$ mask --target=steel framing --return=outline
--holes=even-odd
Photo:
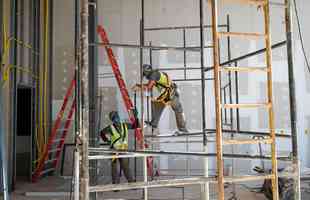
[[[215,88],[217,123],[216,129],[211,131],[216,133],[217,153],[212,155],[205,154],[193,155],[206,157],[211,156],[217,156],[217,168],[218,170],[217,177],[207,177],[206,173],[204,177],[175,180],[153,181],[151,182],[147,181],[146,170],[144,166],[144,181],[139,183],[98,186],[89,186],[88,163],[90,159],[106,159],[112,157],[108,155],[91,155],[94,153],[118,153],[115,151],[108,151],[101,148],[97,149],[89,148],[88,145],[89,134],[87,129],[89,121],[87,108],[86,110],[84,105],[88,105],[88,89],[87,85],[88,61],[85,56],[88,55],[88,37],[86,17],[88,14],[88,0],[82,0],[81,25],[81,39],[82,57],[81,68],[79,72],[82,76],[82,80],[83,84],[79,83],[83,90],[82,94],[83,102],[83,109],[81,109],[79,114],[83,116],[83,121],[77,133],[81,132],[82,147],[81,152],[82,159],[81,166],[81,186],[80,197],[85,200],[89,200],[89,192],[93,192],[128,189],[135,189],[140,188],[144,189],[144,199],[147,199],[147,188],[152,187],[160,187],[193,184],[217,183],[219,191],[219,199],[224,199],[224,182],[259,180],[269,178],[273,180],[273,189],[277,192],[277,172],[276,165],[277,161],[274,141],[275,143],[276,136],[273,125],[273,115],[271,105],[271,99],[272,95],[271,88],[271,49],[279,47],[285,44],[284,42],[271,46],[269,38],[265,38],[266,48],[232,60],[229,51],[229,61],[222,63],[218,60],[220,47],[218,43],[219,33],[218,28],[223,27],[217,25],[217,0],[212,0],[212,25],[204,25],[203,20],[204,11],[203,6],[203,0],[199,0],[200,22],[200,26],[171,27],[149,28],[144,28],[144,0],[141,0],[142,14],[142,18],[140,22],[140,45],[116,44],[109,44],[112,46],[136,48],[140,49],[140,63],[142,66],[143,60],[143,49],[158,50],[166,48],[160,47],[145,46],[144,37],[144,31],[150,31],[187,29],[200,29],[200,36],[201,42],[199,50],[201,55],[201,68],[199,68],[202,72],[200,81],[202,81],[202,91],[205,91],[204,84],[205,80],[204,73],[213,69],[214,74]],[[268,159],[272,161],[273,165],[272,175],[241,177],[227,177],[224,181],[223,170],[223,160],[226,154],[222,154],[222,144],[223,146],[222,135],[226,132],[232,134],[235,132],[240,133],[258,135],[267,135],[268,133],[245,131],[240,131],[239,106],[235,106],[239,103],[238,84],[238,71],[234,71],[236,88],[236,105],[227,107],[229,109],[236,108],[236,129],[226,130],[222,129],[222,119],[221,115],[222,111],[221,104],[222,104],[221,93],[220,66],[228,65],[238,66],[238,61],[262,53],[266,53],[267,59],[268,74],[269,114],[271,132],[272,148],[272,156],[263,158],[262,156],[247,157],[250,159]],[[204,28],[211,28],[212,30],[214,43],[213,47],[214,57],[214,65],[211,69],[204,66],[203,52],[205,47],[203,43],[203,38]],[[150,152],[144,150],[140,152],[136,151],[117,152],[120,153],[130,153],[125,155],[118,155],[121,157],[146,157],[145,154],[152,155],[170,155],[168,154],[178,155],[178,152]],[[265,20],[265,33],[268,37],[270,33],[269,26],[269,7],[268,3],[264,6]],[[194,49],[184,47],[172,47],[164,49],[166,50],[183,50],[186,58],[186,51],[190,51]],[[207,130],[205,126],[202,132],[204,144],[206,145],[206,136]],[[144,108],[142,103],[141,107],[142,111],[141,120],[143,125],[143,116]],[[274,199],[278,199],[278,193],[274,191]],[[232,158],[239,158],[238,155],[232,154]],[[185,61],[184,68],[186,74],[187,67]],[[208,199],[207,189],[206,194],[203,199]],[[284,137],[289,138],[289,135],[277,135]],[[190,154],[192,153],[179,152],[181,154]],[[295,137],[292,141],[296,146]],[[141,96],[142,102],[144,97],[141,92]],[[100,45],[93,42],[91,45]],[[231,76],[229,83],[231,86]],[[227,118],[225,113],[225,123]],[[180,81],[186,81],[186,76],[185,79]],[[232,93],[231,88],[229,93]],[[202,108],[205,102],[203,102]]]

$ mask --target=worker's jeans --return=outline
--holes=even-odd
[[[112,161],[112,182],[113,184],[117,184],[120,183],[120,175],[121,171],[123,172],[128,182],[134,182],[134,180],[129,168],[129,158],[118,158]],[[118,163],[119,163],[120,169],[120,171],[118,167]]]
[[[177,127],[180,131],[183,131],[187,129],[186,126],[185,116],[184,114],[182,105],[180,101],[179,95],[177,92],[176,95],[175,95],[171,98],[170,105],[173,110],[175,114],[176,119]],[[160,119],[163,111],[166,106],[164,103],[156,101],[152,101],[152,119],[151,123],[152,127],[157,128]]]

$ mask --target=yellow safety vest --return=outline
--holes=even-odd
[[[111,147],[117,150],[124,150],[128,149],[128,129],[126,123],[121,123],[121,130],[119,133],[118,131],[113,124],[111,125],[110,126],[112,132],[111,135]]]
[[[163,72],[160,72],[160,78],[157,82],[156,80],[155,86],[160,93],[160,94],[156,99],[156,101],[159,101],[165,103],[169,102],[171,99],[169,98],[173,95],[174,89],[172,86],[172,82],[167,74]]]

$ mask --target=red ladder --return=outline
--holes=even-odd
[[[141,129],[138,125],[139,123],[137,118],[135,114],[135,108],[129,96],[129,95],[125,82],[122,77],[122,75],[119,69],[119,66],[115,58],[112,48],[108,46],[105,46],[109,60],[111,64],[113,72],[117,81],[122,97],[129,116],[130,123],[135,127],[136,127],[135,131],[135,135],[140,145],[140,147],[143,147],[143,141]],[[109,41],[106,33],[102,26],[99,25],[97,28],[97,31],[100,36],[103,43],[104,44],[109,44]]]
[[[135,127],[135,136],[137,140],[140,147],[140,148],[147,147],[147,145],[143,143],[143,137],[141,129],[139,126],[139,122],[137,116],[134,114],[136,113],[135,108],[129,96],[129,95],[125,82],[122,77],[122,75],[119,69],[119,66],[113,52],[112,47],[108,46],[109,42],[107,35],[103,27],[99,25],[97,28],[97,31],[100,36],[102,41],[105,46],[110,63],[112,67],[112,70],[114,74],[116,79],[126,108],[128,113],[130,122]],[[148,174],[152,176],[153,174],[152,166],[153,164],[153,158],[151,157],[147,157],[147,162]]]
[[[75,97],[71,104],[71,106],[63,129],[60,129],[61,124],[69,99],[73,93],[76,83],[75,77],[71,82],[65,96],[60,110],[57,115],[57,118],[54,124],[46,146],[45,147],[43,155],[41,158],[39,158],[38,164],[32,176],[32,182],[36,182],[41,176],[55,171],[60,158],[60,155],[69,129],[71,124],[76,107],[76,102]],[[61,132],[60,138],[56,138],[59,132]]]

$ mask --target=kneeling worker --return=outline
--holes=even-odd
[[[151,90],[155,86],[160,94],[155,100],[152,100],[152,118],[151,122],[147,122],[147,124],[152,126],[153,128],[157,128],[161,116],[164,109],[169,104],[173,110],[175,114],[178,131],[174,134],[183,133],[188,133],[186,126],[185,116],[184,114],[182,105],[180,101],[180,94],[175,83],[171,81],[169,77],[166,73],[156,70],[152,69],[152,66],[146,63],[143,67],[143,76],[148,80],[148,84],[143,84],[143,90]],[[140,84],[136,84],[133,88],[134,92],[142,88]]]
[[[121,122],[120,118],[117,112],[113,111],[109,113],[109,118],[112,122],[112,124],[106,127],[102,130],[100,131],[100,135],[102,139],[110,144],[111,149],[120,150],[127,150],[128,148],[128,129],[134,129],[131,124],[123,122]],[[123,172],[128,182],[134,182],[134,180],[129,168],[129,158],[116,158],[112,159],[112,184],[116,184],[120,183],[120,174],[118,168],[118,162],[120,167],[120,168]]]

